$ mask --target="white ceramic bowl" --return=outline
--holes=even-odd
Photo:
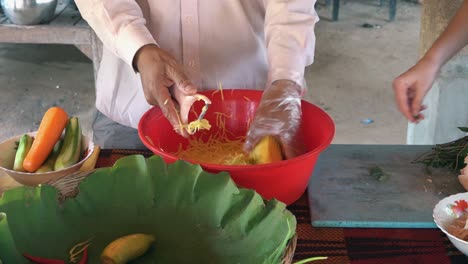
[[[90,157],[94,150],[94,143],[89,138],[82,134],[82,147],[85,151],[82,159],[77,163],[67,168],[61,170],[41,173],[34,173],[20,172],[12,170],[13,165],[16,152],[15,148],[16,146],[15,142],[19,140],[23,134],[22,134],[6,140],[0,143],[0,169],[6,174],[12,177],[16,181],[21,184],[29,186],[36,186],[43,183],[69,175],[79,170],[82,164]],[[34,137],[37,131],[36,132],[26,133]]]
[[[468,256],[468,242],[458,238],[454,236],[447,231],[447,227],[455,220],[457,216],[452,211],[449,205],[454,205],[455,201],[462,200],[466,200],[468,203],[468,192],[463,192],[465,193],[460,193],[453,195],[447,197],[438,202],[438,204],[434,208],[433,213],[434,223],[438,226],[440,230],[444,232],[452,243],[457,249],[463,253]]]

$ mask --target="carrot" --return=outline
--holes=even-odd
[[[26,171],[31,172],[35,172],[45,161],[51,152],[54,146],[59,139],[68,121],[68,116],[66,112],[60,107],[50,107],[46,112],[43,117],[33,143],[23,163],[23,167]]]

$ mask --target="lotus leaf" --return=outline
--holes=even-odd
[[[280,263],[289,240],[295,233],[296,219],[286,208],[284,204],[274,199],[265,202],[260,195],[253,190],[238,188],[227,173],[212,174],[205,171],[199,166],[182,161],[167,165],[158,155],[146,158],[140,155],[132,155],[118,160],[113,167],[98,169],[79,184],[79,194],[62,202],[58,202],[58,192],[54,187],[46,185],[35,187],[21,187],[7,191],[0,199],[0,243],[0,258],[5,263],[28,263],[20,254],[26,252],[32,255],[68,260],[68,253],[72,246],[93,237],[92,243],[89,248],[89,263],[99,263],[99,255],[107,244],[119,237],[134,233],[155,234],[156,241],[146,254],[131,263],[269,263]]]

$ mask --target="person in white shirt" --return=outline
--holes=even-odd
[[[272,135],[280,139],[287,157],[296,155],[290,147],[298,130],[301,117],[301,100],[307,88],[304,79],[304,68],[313,63],[315,44],[315,25],[319,18],[315,11],[315,0],[94,0],[74,0],[80,12],[104,44],[103,54],[96,82],[96,104],[98,114],[93,125],[95,143],[105,148],[137,148],[142,146],[136,130],[140,118],[153,104],[161,107],[165,115],[174,126],[178,125],[177,113],[174,109],[179,104],[175,99],[207,89],[217,89],[219,82],[225,88],[264,90],[263,97],[248,133],[245,148],[248,152],[263,135]]]

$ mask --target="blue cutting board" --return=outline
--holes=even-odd
[[[320,155],[309,183],[308,193],[312,225],[316,227],[409,228],[436,228],[432,216],[432,211],[436,203],[444,197],[460,192],[465,192],[458,180],[457,173],[446,169],[428,169],[424,165],[412,163],[415,159],[433,147],[428,145],[367,145],[333,144]]]

